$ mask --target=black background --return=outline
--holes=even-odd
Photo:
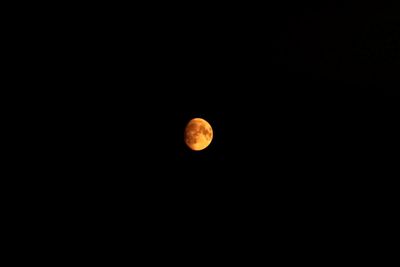
[[[129,224],[140,223],[160,234],[185,229],[200,236],[220,231],[228,236],[235,224],[246,221],[252,225],[268,224],[273,233],[302,234],[304,229],[327,231],[329,224],[348,227],[364,206],[363,189],[374,182],[359,173],[369,170],[368,159],[373,147],[370,141],[378,130],[373,123],[382,110],[372,97],[396,94],[398,40],[394,31],[397,18],[378,7],[365,8],[325,4],[318,6],[291,5],[245,6],[230,5],[175,6],[81,7],[66,15],[61,11],[52,13],[54,18],[43,20],[44,27],[30,24],[32,35],[26,38],[33,44],[27,56],[31,65],[23,65],[35,75],[24,79],[45,89],[32,92],[45,104],[34,104],[39,112],[26,115],[32,119],[33,142],[31,171],[41,167],[42,177],[59,177],[55,179],[41,179],[44,190],[63,200],[63,204],[57,202],[57,210],[71,209],[90,221],[102,214],[108,214],[126,230]],[[209,148],[201,152],[190,151],[184,144],[183,135],[186,124],[192,117],[202,117],[210,122],[214,130],[214,139]],[[33,136],[40,136],[40,143]]]
[[[278,176],[286,177],[296,192],[298,186],[310,193],[320,190],[307,186],[322,180],[329,184],[329,176],[345,176],[346,169],[361,161],[358,155],[369,149],[366,145],[376,105],[370,100],[364,99],[366,95],[394,93],[396,55],[395,18],[383,9],[369,10],[331,4],[312,6],[297,4],[289,8],[284,5],[257,7],[245,7],[230,5],[191,7],[149,7],[113,8],[107,12],[83,9],[75,18],[54,27],[51,33],[52,45],[46,46],[52,56],[47,64],[51,78],[49,84],[58,86],[57,99],[52,104],[63,107],[62,121],[67,120],[60,131],[71,164],[100,176],[132,177],[132,181],[147,183],[147,179],[133,177],[147,175],[138,170],[145,169],[149,176],[159,170],[157,181],[166,186],[170,176],[175,177],[175,182],[205,178],[204,188],[211,188],[213,183],[225,186],[229,179],[246,179],[239,182],[257,190],[272,181],[286,188]],[[214,129],[215,137],[210,147],[202,152],[192,152],[184,145],[183,132],[187,122],[194,117],[202,117],[210,122]],[[345,185],[328,187],[333,192]],[[128,187],[131,178],[123,178]],[[245,177],[259,177],[248,182]],[[62,68],[51,68],[61,64]]]

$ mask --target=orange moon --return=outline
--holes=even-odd
[[[191,149],[195,151],[199,151],[207,148],[210,144],[213,138],[213,131],[211,126],[206,120],[199,118],[194,118],[188,123],[185,129],[185,142],[187,146]]]

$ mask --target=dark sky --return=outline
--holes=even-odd
[[[288,7],[283,4],[269,7],[214,6],[169,8],[148,7],[133,17],[130,9],[118,8],[107,17],[102,13],[82,13],[85,21],[76,25],[76,30],[71,30],[71,24],[65,25],[73,38],[60,35],[60,40],[52,38],[53,42],[62,44],[61,54],[65,70],[60,72],[54,67],[51,76],[60,86],[57,101],[52,102],[56,108],[64,107],[61,121],[70,121],[57,129],[65,135],[62,144],[66,151],[63,170],[88,176],[83,182],[88,190],[94,185],[128,196],[131,189],[143,190],[151,195],[185,194],[191,201],[204,193],[210,197],[204,201],[236,194],[254,198],[266,196],[260,192],[266,190],[280,201],[299,199],[304,195],[328,199],[340,189],[343,196],[360,184],[356,174],[346,169],[362,168],[362,156],[369,152],[367,133],[376,130],[369,122],[376,114],[372,111],[376,106],[371,96],[395,93],[398,40],[394,37],[395,17],[380,10],[373,16],[370,10],[328,4],[317,7],[309,7],[300,5]],[[184,126],[192,117],[201,117],[210,122],[214,130],[214,139],[210,147],[202,152],[194,153],[186,148],[183,138]],[[74,172],[74,166],[83,170]]]
[[[256,6],[203,4],[196,2],[196,6],[148,4],[144,7],[132,6],[106,6],[74,7],[63,16],[64,7],[47,17],[31,12],[42,24],[24,23],[22,28],[31,35],[16,31],[24,40],[19,43],[20,60],[14,62],[29,73],[16,78],[15,91],[29,104],[27,110],[20,111],[25,121],[15,123],[24,127],[17,134],[15,153],[28,163],[17,161],[14,174],[18,193],[27,191],[24,207],[31,205],[34,216],[21,221],[36,222],[46,228],[39,209],[56,229],[54,233],[65,232],[74,248],[84,237],[103,245],[108,236],[124,239],[105,243],[122,245],[129,250],[142,234],[147,242],[167,249],[175,241],[193,252],[216,246],[214,250],[219,253],[224,241],[235,245],[241,237],[249,236],[264,241],[284,254],[289,255],[278,243],[298,244],[295,249],[304,247],[303,243],[338,239],[340,248],[366,222],[357,223],[357,217],[365,210],[369,218],[377,196],[367,187],[375,187],[382,174],[371,175],[374,157],[382,158],[390,153],[375,152],[377,147],[387,149],[393,154],[399,154],[389,140],[397,135],[396,98],[387,96],[398,94],[398,55],[399,41],[396,37],[398,15],[395,8],[365,7],[322,3],[318,6],[306,6],[300,1],[295,5],[270,0],[278,3]],[[199,116],[210,122],[214,130],[214,139],[209,148],[201,152],[193,153],[184,145],[184,130],[188,120]],[[27,83],[27,92],[18,91],[20,81]],[[397,165],[397,157],[390,157],[391,161]],[[28,173],[19,176],[20,169]],[[17,193],[9,202],[17,200]],[[43,203],[34,203],[39,197]],[[195,249],[192,243],[203,247]],[[368,238],[364,231],[359,235]]]

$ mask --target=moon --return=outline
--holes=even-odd
[[[195,151],[199,151],[207,148],[210,144],[213,138],[213,131],[211,125],[205,120],[201,118],[195,118],[190,120],[185,129],[185,135],[184,133],[185,141],[186,145],[191,149]]]

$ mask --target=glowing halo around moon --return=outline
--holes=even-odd
[[[195,151],[199,151],[207,148],[210,144],[213,138],[213,131],[211,125],[205,120],[201,118],[195,118],[190,120],[185,129],[185,135],[184,133],[185,141],[186,145],[191,149]]]

